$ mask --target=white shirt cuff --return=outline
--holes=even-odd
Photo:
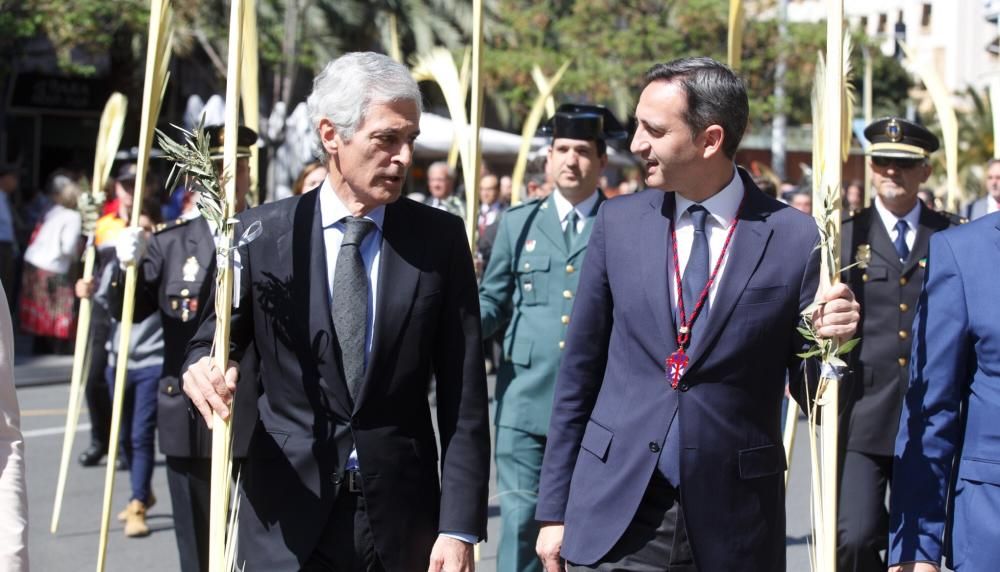
[[[479,542],[479,538],[473,535],[464,533],[454,532],[440,532],[438,536],[443,536],[456,539],[466,543],[474,545]]]

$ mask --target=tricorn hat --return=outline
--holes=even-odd
[[[578,104],[562,104],[551,119],[540,127],[539,133],[553,138],[564,138],[584,140],[623,140],[628,138],[628,132],[605,106]]]

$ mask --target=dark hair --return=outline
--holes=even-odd
[[[682,87],[687,97],[687,109],[684,115],[684,120],[694,135],[714,124],[720,125],[724,129],[723,151],[728,158],[734,157],[748,123],[749,105],[744,83],[730,68],[708,57],[692,57],[679,59],[655,65],[646,72],[643,90],[655,81],[675,82]]]

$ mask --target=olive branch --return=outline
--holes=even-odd
[[[204,128],[204,116],[192,132],[173,124],[171,125],[183,134],[184,143],[178,143],[161,131],[157,130],[159,144],[164,153],[164,158],[174,162],[166,184],[169,193],[176,188],[182,177],[193,183],[190,188],[197,193],[197,207],[202,216],[210,223],[216,236],[220,236],[229,225],[235,225],[237,219],[226,219],[224,210],[225,198],[224,188],[232,174],[227,171],[219,172],[211,155],[207,133]]]

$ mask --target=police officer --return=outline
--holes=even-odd
[[[163,372],[159,385],[157,411],[160,449],[165,456],[181,570],[185,572],[207,571],[211,459],[211,434],[181,388],[181,372],[186,346],[196,331],[200,316],[212,288],[216,272],[216,257],[212,230],[207,221],[195,213],[158,230],[147,243],[142,234],[128,232],[115,244],[119,262],[137,262],[136,322],[158,310],[163,324],[164,351]],[[256,420],[256,388],[251,384],[245,387],[241,382],[234,418],[234,456],[245,455],[246,443]],[[256,143],[257,133],[242,125],[238,132],[238,157],[235,173],[237,213],[246,207],[246,196],[250,188],[249,167],[250,146]],[[218,169],[221,165],[224,131],[221,126],[206,126],[210,149]],[[112,281],[119,286],[124,283],[120,269],[118,279]],[[250,362],[255,352],[249,351],[243,362]],[[244,381],[254,381],[255,375],[240,377]],[[122,294],[119,290],[113,298],[120,301]]]
[[[557,189],[548,198],[531,200],[508,209],[500,223],[490,259],[479,290],[484,339],[507,325],[503,348],[504,357],[497,375],[496,460],[502,527],[497,567],[504,572],[542,570],[534,548],[539,528],[534,517],[540,470],[545,446],[557,370],[593,220],[604,197],[596,185],[607,162],[606,139],[626,139],[627,133],[608,109],[599,106],[563,104],[542,131],[553,138],[547,153],[547,170]]]
[[[871,206],[842,221],[842,266],[855,265],[843,274],[861,305],[862,318],[859,345],[851,354],[851,373],[848,381],[845,407],[841,420],[841,442],[846,445],[842,454],[838,524],[838,568],[842,571],[884,571],[886,566],[879,553],[887,544],[888,518],[885,506],[886,483],[892,478],[893,451],[902,401],[908,382],[908,363],[911,347],[910,332],[926,266],[930,235],[951,225],[953,220],[924,206],[916,194],[932,172],[928,159],[939,146],[938,139],[923,127],[895,116],[874,121],[863,131],[870,144],[874,198]]]

